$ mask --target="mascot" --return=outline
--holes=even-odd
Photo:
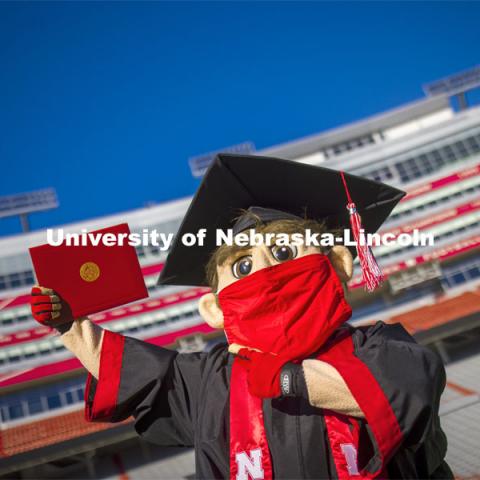
[[[375,233],[405,192],[380,183],[333,170],[273,158],[222,154],[217,157],[205,176],[183,220],[158,283],[165,285],[191,285],[212,287],[199,301],[199,311],[208,325],[224,331],[229,344],[218,345],[208,352],[183,354],[100,328],[87,318],[72,319],[67,303],[46,286],[33,287],[31,300],[33,315],[39,322],[57,328],[66,347],[76,355],[89,372],[85,400],[86,420],[117,422],[133,415],[137,433],[156,444],[194,446],[197,477],[208,479],[294,479],[453,478],[445,461],[446,439],[438,420],[439,399],[445,385],[445,369],[436,354],[415,342],[400,325],[377,324],[356,329],[347,323],[352,311],[344,296],[344,285],[352,276],[354,255],[358,255],[367,289],[374,289],[382,279],[370,249],[359,242],[357,249],[340,244],[324,247],[296,240],[344,231],[359,240],[363,232]],[[218,244],[218,232],[230,229],[234,238],[253,232],[274,240],[257,244]],[[188,247],[181,242],[182,234],[207,229],[204,243]],[[275,241],[286,234],[292,242]]]

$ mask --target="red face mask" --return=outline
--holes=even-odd
[[[224,288],[218,296],[224,317],[224,328],[229,342],[271,353],[286,355],[292,360],[304,358],[316,352],[335,330],[351,317],[351,308],[345,300],[342,285],[328,258],[322,254],[313,254],[260,270]]]

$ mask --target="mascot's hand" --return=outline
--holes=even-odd
[[[50,326],[56,328],[62,325],[70,325],[74,320],[70,306],[57,294],[53,290],[39,286],[34,286],[31,291],[30,303],[32,314],[35,320],[43,325]]]
[[[265,353],[245,348],[241,348],[238,352],[238,357],[243,365],[247,369],[248,375],[247,380],[250,393],[255,396],[262,398],[272,398],[281,396],[280,381],[280,375],[282,367],[289,361],[281,356],[269,353]]]

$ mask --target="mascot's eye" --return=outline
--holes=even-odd
[[[297,250],[295,246],[278,246],[276,245],[270,248],[273,256],[277,261],[282,262],[293,259],[297,256]]]
[[[253,266],[252,259],[250,256],[244,256],[237,260],[232,266],[232,272],[235,278],[239,279],[248,275],[251,271]]]

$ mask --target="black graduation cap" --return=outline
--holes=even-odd
[[[361,217],[362,227],[366,233],[376,232],[405,193],[397,188],[344,172],[345,185],[342,179],[342,173],[336,170],[276,158],[248,155],[218,154],[205,175],[189,207],[173,243],[172,248],[158,280],[158,284],[206,286],[205,267],[216,247],[216,229],[226,230],[234,227],[241,210],[255,207],[264,221],[271,220],[272,214],[277,220],[280,211],[287,213],[282,218],[294,216],[325,221],[330,228],[351,229],[349,212],[347,206],[347,190]],[[203,246],[185,246],[181,237],[186,233],[196,234],[202,228],[206,228],[206,237]],[[235,231],[250,227],[236,224]],[[351,252],[356,255],[355,247]]]

